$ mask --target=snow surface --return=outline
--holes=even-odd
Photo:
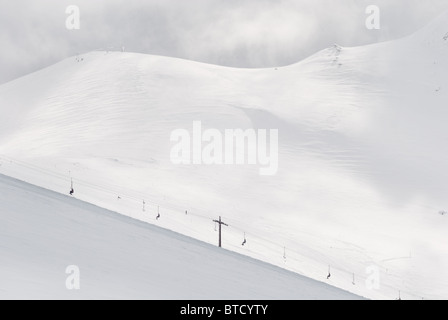
[[[0,234],[2,241],[0,248],[0,299],[134,299],[231,300],[235,299],[254,300],[303,299],[359,299],[359,297],[324,283],[313,280],[286,270],[158,227],[150,225],[69,197],[0,175],[0,199],[2,206],[0,213]],[[67,290],[66,281],[72,274],[66,272],[67,267],[74,265],[79,268],[79,290]]]
[[[223,228],[223,247],[373,299],[448,299],[448,248],[445,244],[448,215],[438,214],[447,208],[447,151],[448,131],[444,129],[447,117],[448,85],[448,13],[419,32],[401,40],[354,48],[330,47],[296,64],[280,68],[258,69],[228,68],[171,58],[120,52],[94,52],[71,58],[37,72],[0,86],[0,172],[67,195],[73,178],[76,198],[186,235],[211,244],[218,243],[212,220],[221,216],[229,226]],[[259,176],[257,165],[173,165],[169,158],[171,148],[170,133],[177,128],[192,130],[193,121],[202,121],[203,128],[230,129],[236,128],[279,129],[279,170],[275,176]],[[379,289],[370,289],[366,282],[370,283],[372,267],[379,271]],[[329,267],[333,276],[326,279]],[[245,232],[247,243],[241,246]]]

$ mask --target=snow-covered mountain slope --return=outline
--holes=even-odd
[[[448,297],[448,249],[444,244],[448,216],[438,213],[448,208],[445,164],[448,158],[445,146],[448,136],[443,124],[447,117],[448,85],[448,17],[444,15],[420,32],[401,40],[354,48],[342,48],[336,45],[294,65],[267,69],[235,69],[170,58],[122,52],[94,52],[68,59],[35,73],[0,86],[0,138],[1,172],[62,193],[67,193],[73,177],[76,198],[212,243],[218,241],[212,220],[221,215],[230,226],[223,227],[224,247],[266,261],[367,297],[379,299],[410,298],[444,299]],[[279,129],[279,160],[277,174],[261,177],[258,165],[174,165],[170,159],[172,132],[178,128],[193,132],[193,121],[201,121],[203,129]],[[373,289],[368,284],[373,278],[380,286]],[[248,244],[241,245],[245,233]],[[332,277],[326,279],[329,267]],[[154,219],[159,211],[161,219]]]
[[[188,237],[120,215],[86,203],[0,175],[0,196],[2,207],[0,211],[0,240],[0,299],[195,299],[250,299],[270,300],[283,299],[359,299],[359,297],[342,290],[227,250],[220,249]],[[76,286],[79,290],[68,290]],[[74,280],[77,274],[80,280]]]

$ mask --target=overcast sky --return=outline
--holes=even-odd
[[[345,46],[355,46],[398,38],[412,33],[422,27],[443,12],[448,11],[448,0],[442,0],[263,0],[0,0],[0,84],[77,54],[103,48],[114,48],[118,50],[123,46],[129,51],[169,56],[235,67],[262,67],[281,66],[297,62],[318,51],[335,43]],[[368,30],[364,25],[368,16],[365,12],[367,5],[377,5],[381,10],[381,30]],[[70,5],[78,5],[80,12],[80,30],[70,30],[66,29],[66,8]]]

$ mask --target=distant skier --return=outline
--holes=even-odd
[[[156,218],[157,221],[160,217],[160,214],[159,212]]]
[[[242,243],[242,245],[243,247],[246,243],[246,239],[244,239]]]

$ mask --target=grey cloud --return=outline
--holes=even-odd
[[[448,2],[444,0],[379,0],[375,2],[361,0],[248,0],[244,1],[228,0],[99,0],[95,1],[75,0],[52,1],[48,0],[0,0],[0,38],[2,45],[0,52],[0,84],[76,54],[102,48],[125,46],[128,51],[170,56],[216,64],[240,67],[264,67],[285,65],[296,62],[334,43],[346,46],[355,46],[398,38],[411,33],[422,27],[441,12],[448,10]],[[364,24],[366,18],[365,9],[370,4],[377,4],[382,10],[382,30],[368,31]],[[72,4],[78,5],[81,11],[81,29],[69,31],[65,27],[65,8]]]

